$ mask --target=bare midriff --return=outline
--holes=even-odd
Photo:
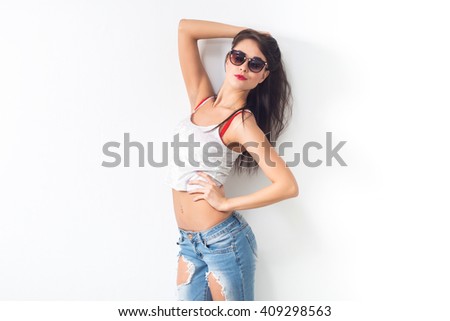
[[[194,198],[199,196],[199,193],[189,193],[185,191],[178,191],[172,188],[174,210],[178,227],[184,230],[195,231],[204,231],[220,223],[232,215],[232,211],[227,211],[225,212],[217,210],[209,204],[206,200],[202,199],[193,202]],[[224,187],[223,185],[219,188],[223,191]]]

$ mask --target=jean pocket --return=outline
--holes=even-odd
[[[252,230],[250,230],[246,233],[246,237],[252,251],[256,258],[257,256],[258,258],[257,251],[258,253],[258,248],[255,235],[254,234]]]
[[[230,233],[223,233],[215,237],[204,242],[205,247],[207,248],[209,252],[213,254],[217,254],[228,253],[234,251],[235,245],[234,236]]]

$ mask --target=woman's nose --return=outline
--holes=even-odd
[[[247,66],[248,62],[247,58],[241,66],[240,64],[240,69],[246,71],[247,71],[248,65]]]

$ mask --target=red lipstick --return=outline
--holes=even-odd
[[[235,77],[240,80],[247,80],[247,78],[239,74],[235,74]]]

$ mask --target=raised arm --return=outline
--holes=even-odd
[[[201,100],[214,94],[214,90],[200,57],[197,41],[201,39],[220,38],[233,38],[237,33],[246,28],[221,23],[201,20],[181,19],[179,23],[178,32],[178,49],[180,65],[191,106],[191,112]]]

